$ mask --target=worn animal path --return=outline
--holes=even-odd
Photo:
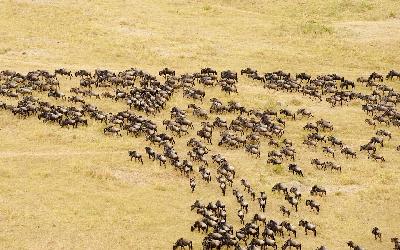
[[[25,156],[32,157],[56,156],[81,155],[93,155],[112,154],[126,154],[126,151],[61,151],[45,152],[25,151],[27,152],[15,151],[3,151],[1,152],[0,153],[0,158],[8,158]]]

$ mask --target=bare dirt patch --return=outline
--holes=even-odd
[[[147,183],[146,180],[147,179],[148,179],[144,173],[131,171],[117,170],[112,170],[111,173],[112,176],[116,179],[125,183],[139,185],[143,185]]]
[[[360,21],[342,22],[335,25],[336,29],[339,34],[343,35],[344,39],[359,42],[377,42],[375,41],[384,42],[391,42],[400,40],[400,36],[396,35],[400,33],[400,19],[390,19],[382,21]]]

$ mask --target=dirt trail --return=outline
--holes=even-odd
[[[68,156],[75,155],[79,156],[84,155],[93,155],[112,154],[125,154],[128,152],[124,151],[63,151],[43,152],[37,152],[31,151],[25,152],[5,151],[0,152],[0,158],[8,158],[25,156],[30,157],[35,157],[56,156]]]

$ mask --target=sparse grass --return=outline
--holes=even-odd
[[[398,28],[395,11],[400,8],[399,1],[326,0],[265,2],[260,0],[174,1],[2,1],[0,65],[5,68],[23,71],[63,67],[77,69],[107,68],[117,70],[138,66],[153,73],[166,66],[176,69],[180,73],[197,71],[200,67],[211,66],[220,70],[230,68],[237,71],[245,67],[255,67],[261,72],[283,69],[294,73],[308,72],[314,75],[335,72],[353,78],[375,71],[386,71],[399,65],[400,37],[399,32],[389,32]],[[239,227],[235,211],[238,205],[231,195],[222,197],[216,184],[207,185],[199,180],[195,193],[190,193],[188,181],[170,168],[164,169],[146,158],[144,166],[129,161],[127,154],[128,148],[142,151],[146,140],[139,138],[104,136],[101,131],[104,125],[92,122],[88,128],[69,130],[38,122],[35,116],[21,121],[6,112],[0,111],[0,228],[0,249],[170,249],[173,241],[180,237],[194,239],[196,250],[200,245],[202,235],[190,232],[190,225],[199,217],[188,208],[194,200],[213,201],[220,199],[226,203],[229,211],[227,220]],[[281,195],[271,195],[270,189],[277,182],[295,182],[303,187],[306,195],[311,185],[319,184],[329,189],[328,197],[319,199],[323,210],[317,216],[301,205],[300,212],[289,219],[294,225],[300,219],[307,218],[319,226],[321,232],[315,240],[301,233],[299,239],[306,250],[324,244],[331,249],[345,249],[344,242],[351,239],[370,249],[388,249],[392,246],[385,240],[381,243],[374,242],[369,231],[375,224],[382,229],[386,240],[400,232],[398,209],[400,195],[398,167],[400,160],[394,147],[399,144],[400,131],[390,128],[394,136],[381,152],[389,162],[382,164],[368,160],[363,153],[355,161],[341,156],[334,160],[343,166],[343,174],[326,172],[313,168],[309,163],[312,158],[331,159],[321,155],[321,149],[308,149],[301,144],[305,132],[301,129],[307,121],[303,119],[287,122],[285,137],[293,140],[299,152],[296,161],[304,170],[306,176],[300,180],[286,170],[287,162],[280,166],[266,165],[266,154],[271,149],[263,139],[261,146],[262,159],[252,158],[242,150],[229,150],[212,145],[210,149],[227,157],[237,169],[238,178],[247,178],[256,190],[268,191],[268,217],[285,220],[278,211],[278,205],[283,203]],[[296,94],[263,90],[262,85],[240,78],[239,95],[228,96],[215,88],[207,89],[207,98],[216,97],[225,101],[235,100],[250,108],[309,108],[316,116],[312,121],[322,118],[332,121],[335,127],[334,134],[355,150],[374,134],[374,129],[364,126],[365,115],[357,104],[334,109],[324,102],[315,102]],[[178,94],[167,104],[167,110],[153,118],[159,125],[173,105],[185,108],[191,101]],[[127,109],[123,103],[89,99],[90,102],[109,113]],[[175,146],[176,150],[185,154],[188,148],[184,142],[194,133],[179,140]],[[78,84],[76,79],[71,81],[62,79],[62,92]],[[258,212],[256,203],[251,203],[251,213]],[[201,120],[191,117],[198,129]],[[214,177],[216,171],[214,166],[210,166]],[[234,119],[234,115],[226,115],[228,120]],[[389,83],[398,90],[398,83]],[[356,90],[367,91],[362,86]],[[205,101],[202,107],[209,108]]]

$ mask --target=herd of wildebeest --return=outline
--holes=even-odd
[[[133,68],[118,72],[97,69],[93,72],[79,70],[74,73],[62,68],[54,71],[37,70],[24,74],[8,70],[0,72],[0,96],[4,97],[0,104],[0,109],[7,110],[17,117],[24,118],[35,116],[45,124],[57,124],[63,128],[76,128],[89,125],[91,121],[104,124],[103,134],[121,136],[125,132],[127,136],[144,137],[149,142],[142,152],[138,149],[127,152],[130,159],[145,164],[145,158],[156,161],[165,168],[169,165],[188,180],[192,192],[196,191],[196,182],[200,180],[209,183],[215,182],[223,195],[234,195],[238,204],[237,216],[242,227],[235,230],[227,220],[227,209],[223,201],[203,202],[196,200],[190,209],[200,216],[191,226],[191,230],[205,234],[202,244],[203,249],[220,249],[224,247],[236,249],[278,249],[277,236],[283,241],[282,249],[302,249],[302,243],[295,239],[301,229],[317,238],[319,226],[303,218],[297,223],[267,219],[264,213],[268,202],[266,190],[256,191],[245,177],[236,177],[235,167],[221,154],[212,154],[207,146],[213,143],[213,138],[218,138],[218,146],[234,150],[244,149],[252,157],[261,158],[260,143],[264,142],[273,148],[267,155],[267,164],[287,164],[287,169],[299,179],[306,174],[296,162],[297,151],[290,139],[284,138],[286,123],[295,120],[304,120],[304,130],[309,131],[302,144],[313,149],[321,148],[321,153],[333,158],[330,162],[315,158],[309,163],[318,169],[341,173],[344,167],[334,161],[338,154],[343,154],[349,161],[364,152],[372,160],[384,162],[386,158],[377,151],[393,136],[388,129],[400,127],[400,112],[395,108],[400,99],[400,94],[386,83],[400,77],[400,73],[391,69],[385,77],[375,72],[368,77],[360,77],[354,82],[336,74],[314,76],[304,73],[293,75],[282,70],[263,74],[252,68],[242,69],[239,74],[230,70],[219,72],[211,68],[203,68],[200,72],[178,76],[174,70],[163,68],[157,77],[139,69]],[[361,108],[367,116],[365,123],[374,128],[381,126],[366,144],[360,146],[359,150],[350,148],[339,138],[332,135],[335,130],[334,124],[321,118],[315,123],[307,121],[316,115],[306,108],[295,110],[284,109],[276,110],[268,109],[264,110],[246,107],[235,101],[224,102],[216,98],[205,99],[207,89],[218,87],[231,99],[238,91],[239,77],[246,77],[273,91],[296,92],[317,102],[326,101],[334,108],[356,100],[362,103]],[[323,186],[316,184],[311,187],[309,194],[302,194],[298,188],[277,182],[271,190],[282,194],[282,199],[288,206],[280,205],[278,210],[289,219],[299,209],[298,204],[303,203],[317,214],[323,209],[317,200],[319,196],[327,196],[327,191]],[[169,118],[158,124],[151,119],[165,109],[172,96],[180,94],[194,102],[186,107],[171,107]],[[116,113],[105,112],[89,102],[92,98],[126,102],[127,109]],[[60,80],[67,78],[79,81],[79,86],[71,88],[69,93],[61,93]],[[193,249],[192,240],[180,238],[173,243],[173,249]],[[185,139],[189,152],[177,152],[174,148],[175,141]],[[350,241],[342,243],[355,250],[363,250],[362,243]],[[377,226],[371,229],[373,238],[382,241],[382,233]],[[253,202],[259,206],[260,213],[248,215],[250,206]],[[400,250],[400,239],[392,236],[391,241],[395,250]],[[356,92],[356,84],[368,87],[369,93]],[[64,100],[68,105],[55,105],[50,102],[51,98]],[[202,124],[194,137],[189,138],[189,131],[196,130],[195,124]],[[237,117],[229,122],[223,116],[228,113]],[[329,249],[325,246],[315,246],[318,250]],[[208,103],[209,108],[201,108]]]

